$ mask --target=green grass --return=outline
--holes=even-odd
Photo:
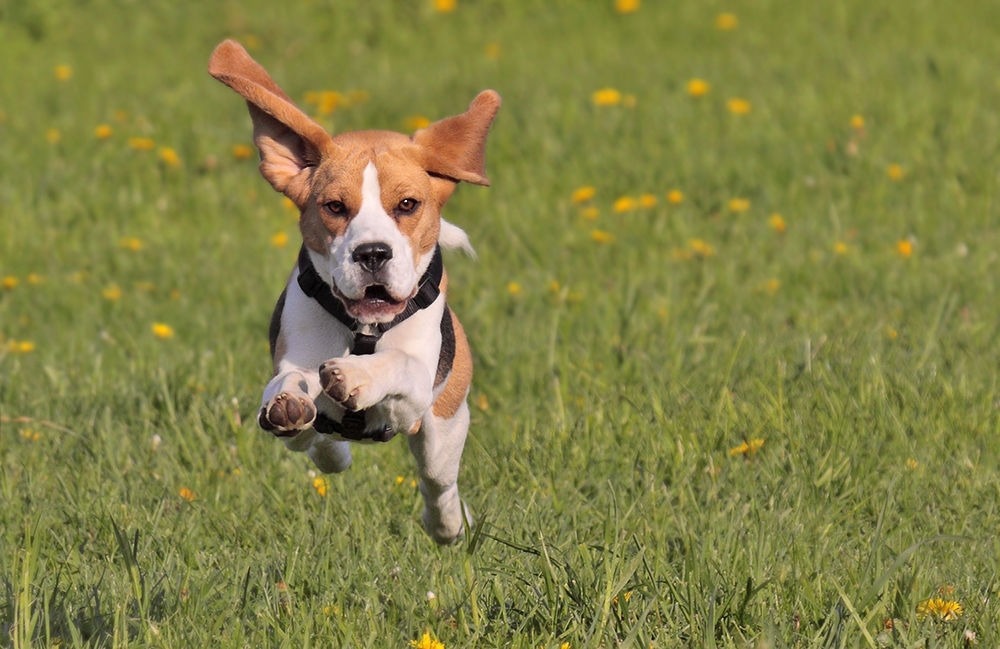
[[[18,279],[0,298],[0,647],[404,647],[427,632],[449,647],[899,646],[960,647],[967,629],[984,648],[999,644],[1000,392],[997,385],[999,112],[1000,7],[986,2],[651,2],[632,15],[617,15],[612,2],[459,2],[454,14],[436,14],[430,2],[178,3],[40,0],[0,3],[0,276]],[[496,88],[505,101],[488,146],[492,188],[460,187],[445,214],[469,232],[480,262],[449,254],[450,301],[469,333],[475,356],[472,433],[463,460],[461,488],[479,524],[458,547],[437,548],[421,530],[413,464],[403,443],[356,449],[354,466],[318,495],[306,456],[290,453],[252,423],[269,371],[267,318],[297,254],[295,221],[250,162],[235,160],[230,149],[251,139],[244,102],[204,71],[211,48],[226,36],[258,42],[252,52],[297,101],[313,90],[365,90],[370,99],[324,118],[329,129],[402,128],[408,117],[456,115],[482,88]],[[942,591],[965,609],[953,623],[918,618],[917,605]],[[591,94],[607,86],[635,96],[636,106],[594,107]],[[582,184],[596,187],[597,219],[585,219],[569,197]],[[660,199],[654,207],[615,215],[614,199],[648,192]],[[133,136],[176,150],[180,169],[128,144]],[[692,100],[685,83],[696,76],[712,83],[711,94]],[[709,258],[682,258],[695,237],[713,246]],[[732,456],[729,449],[758,438],[765,444],[751,457]],[[728,10],[739,17],[735,31],[715,30],[715,16]],[[748,116],[726,111],[731,96],[752,102]],[[170,324],[174,338],[155,338],[154,322]],[[782,235],[767,225],[775,211],[788,223]],[[751,201],[743,214],[727,209],[736,196]],[[671,188],[685,192],[680,206],[664,200]],[[593,241],[595,228],[615,235],[610,244]],[[115,130],[104,142],[93,135],[100,123]],[[916,242],[908,259],[895,250],[906,239]],[[120,247],[127,236],[143,242],[139,252]],[[72,66],[69,81],[54,78],[59,64]],[[902,165],[903,180],[889,179],[888,165]],[[289,235],[286,248],[270,245],[277,232]],[[115,302],[101,296],[113,284],[122,292]]]

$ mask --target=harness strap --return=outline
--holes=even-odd
[[[390,322],[365,327],[349,314],[341,301],[334,295],[330,286],[319,276],[304,244],[300,251],[298,262],[298,283],[304,294],[318,302],[322,308],[350,330],[353,336],[349,351],[355,355],[369,355],[374,353],[377,344],[384,333],[419,311],[430,306],[440,295],[440,283],[443,276],[443,263],[440,246],[436,246],[431,262],[419,282],[416,294],[408,300],[402,312]],[[322,413],[318,413],[313,426],[316,431],[322,434],[335,434],[354,441],[370,440],[378,442],[387,442],[397,434],[389,424],[370,431],[366,430],[366,420],[367,408],[359,411],[346,411],[339,422]],[[443,315],[450,320],[450,312],[446,307]]]

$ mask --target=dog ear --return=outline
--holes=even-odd
[[[429,172],[458,181],[464,181],[479,185],[490,185],[485,173],[485,146],[489,129],[501,105],[500,97],[495,91],[487,90],[476,96],[465,113],[435,122],[415,133],[411,139],[425,151],[424,167]]]
[[[253,138],[261,156],[260,171],[276,190],[286,194],[298,203],[306,197],[302,194],[308,188],[303,184],[309,177],[302,172],[317,165],[321,156],[333,153],[336,148],[330,135],[318,124],[303,113],[241,45],[232,40],[226,40],[217,46],[210,57],[208,68],[210,74],[246,99],[254,128]]]

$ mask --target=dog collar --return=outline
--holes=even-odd
[[[322,308],[350,330],[353,336],[349,351],[356,356],[373,354],[378,341],[385,332],[434,303],[440,294],[440,285],[443,275],[443,263],[440,246],[436,246],[429,266],[420,279],[416,294],[408,300],[402,312],[390,322],[371,325],[363,325],[348,313],[343,303],[333,294],[332,289],[319,275],[314,266],[304,243],[298,257],[298,283],[304,294],[318,302]],[[397,434],[389,424],[371,431],[366,430],[366,409],[358,411],[345,411],[343,418],[339,422],[322,413],[318,413],[313,427],[321,434],[336,434],[355,441],[368,440],[386,443]]]

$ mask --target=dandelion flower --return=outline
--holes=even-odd
[[[908,458],[905,463],[907,467],[911,470],[915,470],[919,467],[919,463],[913,458]]]
[[[408,118],[404,121],[404,127],[408,130],[413,130],[413,131],[425,128],[431,124],[430,120],[423,116],[415,115]]]
[[[324,496],[328,493],[329,487],[329,482],[324,476],[318,476],[313,479],[312,485],[315,490],[320,496]]]
[[[957,620],[963,613],[963,608],[959,602],[952,600],[947,600],[940,598],[930,598],[920,603],[917,608],[917,617],[922,620],[929,617],[936,621],[943,621],[948,622]]]
[[[678,205],[682,203],[684,199],[684,194],[679,190],[675,189],[670,191],[666,194],[666,198],[669,203],[673,205]]]
[[[339,106],[347,104],[346,98],[340,93],[335,91],[325,91],[319,94],[318,111],[321,116],[331,115]]]
[[[613,242],[615,240],[615,236],[611,233],[603,230],[596,229],[591,232],[591,239],[596,242],[600,244],[604,244]]]
[[[96,138],[101,140],[105,140],[111,137],[113,133],[113,130],[111,126],[107,124],[101,124],[96,127],[94,133]]]
[[[768,222],[769,226],[775,231],[779,233],[784,233],[786,230],[786,223],[782,215],[778,213],[774,213],[769,217]]]
[[[178,492],[181,498],[189,502],[193,502],[196,497],[193,491],[186,487],[182,487]]]
[[[741,213],[747,211],[750,207],[750,202],[748,199],[740,198],[733,198],[728,203],[728,208],[730,212],[737,213]]]
[[[457,7],[457,0],[434,0],[434,10],[439,13],[452,13]]]
[[[155,148],[155,142],[152,138],[142,137],[129,137],[128,144],[130,148],[141,151],[149,151]]]
[[[599,209],[593,206],[589,206],[581,210],[580,214],[584,218],[588,220],[596,220],[599,215]]]
[[[889,327],[886,330],[886,335],[890,340],[894,340],[898,338],[898,332],[895,328]]]
[[[30,341],[19,341],[21,342],[12,343],[12,351],[23,354],[25,353],[29,353],[35,350],[35,344]]]
[[[732,13],[721,13],[716,16],[715,23],[716,28],[722,31],[730,31],[735,29],[738,25],[738,19],[736,15]]]
[[[711,87],[709,83],[701,79],[696,78],[690,80],[687,84],[687,92],[692,97],[698,98],[706,95],[711,91]]]
[[[895,182],[901,181],[905,176],[905,171],[901,165],[897,164],[890,164],[887,168],[887,174],[890,179]]]
[[[833,246],[833,252],[839,256],[843,256],[847,254],[849,250],[849,248],[847,244],[841,241],[836,241]]]
[[[489,410],[490,405],[487,396],[481,393],[477,399],[476,405],[479,410],[485,411]]]
[[[63,64],[55,66],[54,71],[54,75],[57,80],[61,81],[65,81],[69,80],[72,76],[72,68],[68,65]]]
[[[741,98],[730,98],[727,102],[727,109],[732,113],[736,115],[747,115],[751,110],[751,105],[749,101]]]
[[[234,145],[231,150],[233,157],[237,160],[247,160],[252,157],[253,151],[251,147],[243,144]]]
[[[732,456],[742,455],[747,456],[753,456],[761,449],[764,444],[765,440],[757,438],[744,442],[738,446],[734,447],[729,450],[729,455]]]
[[[398,485],[402,485],[405,480],[404,476],[400,475],[397,475],[395,479],[395,484]]]
[[[689,241],[688,247],[693,255],[702,258],[710,257],[714,255],[714,250],[712,246],[700,238],[694,238]]]
[[[863,116],[856,114],[851,117],[850,122],[850,126],[855,130],[860,130],[864,129],[865,125],[865,120]]]
[[[914,248],[913,244],[910,240],[902,239],[897,242],[895,246],[897,254],[904,259],[908,258],[912,255]]]
[[[771,294],[775,294],[779,290],[780,286],[780,280],[773,278],[764,283],[764,287],[767,292]]]
[[[612,88],[604,88],[593,93],[592,98],[592,102],[597,106],[611,106],[619,104],[622,99],[621,93],[617,90]]]
[[[613,211],[617,213],[622,213],[634,210],[638,207],[637,201],[633,198],[629,196],[622,196],[615,201],[612,207]]]
[[[170,147],[161,147],[158,154],[159,159],[167,165],[174,168],[179,168],[181,165],[181,161],[178,155],[174,149]]]
[[[517,282],[511,282],[507,284],[507,291],[510,295],[515,296],[519,295],[522,291],[522,286]]]
[[[641,0],[615,0],[615,10],[619,13],[626,14],[635,12],[639,10],[641,4]]]
[[[278,232],[271,237],[270,242],[272,246],[278,248],[282,248],[287,245],[289,240],[288,235],[284,232]]]
[[[144,243],[139,239],[135,237],[125,237],[119,240],[119,247],[133,252],[137,252],[143,249]]]
[[[651,208],[656,206],[658,201],[655,195],[649,194],[643,194],[639,196],[638,202],[639,206],[645,208]]]
[[[62,136],[60,130],[55,128],[51,128],[46,131],[45,135],[46,141],[52,144],[58,143],[61,139]]]
[[[43,283],[46,279],[42,276],[34,273],[30,273],[26,279],[27,283],[31,285],[37,285]]]
[[[549,281],[548,286],[549,290],[554,293],[558,293],[561,287],[560,281],[554,279]]]
[[[485,55],[488,60],[495,61],[499,59],[501,54],[501,50],[500,46],[496,43],[489,43],[485,46],[484,51]]]
[[[414,640],[410,641],[410,647],[414,649],[445,649],[445,645],[439,641],[431,638],[429,632],[425,632],[420,640]],[[432,592],[427,594],[432,595]]]
[[[286,196],[282,198],[282,204],[285,209],[291,211],[297,211],[298,209],[297,205],[291,199]]]
[[[27,428],[21,432],[22,437],[29,441],[38,441],[41,437],[40,433],[30,428]]]
[[[4,289],[8,290],[12,290],[18,286],[19,282],[19,278],[12,276],[5,276],[0,283]]]
[[[153,323],[151,329],[154,336],[160,339],[164,340],[172,338],[175,334],[174,330],[171,326],[164,323]]]
[[[119,300],[122,296],[122,291],[117,285],[113,284],[102,290],[102,295],[105,300],[111,301],[115,301]]]
[[[592,186],[581,186],[572,193],[571,199],[573,203],[578,204],[586,202],[592,199],[596,194],[596,189]]]

